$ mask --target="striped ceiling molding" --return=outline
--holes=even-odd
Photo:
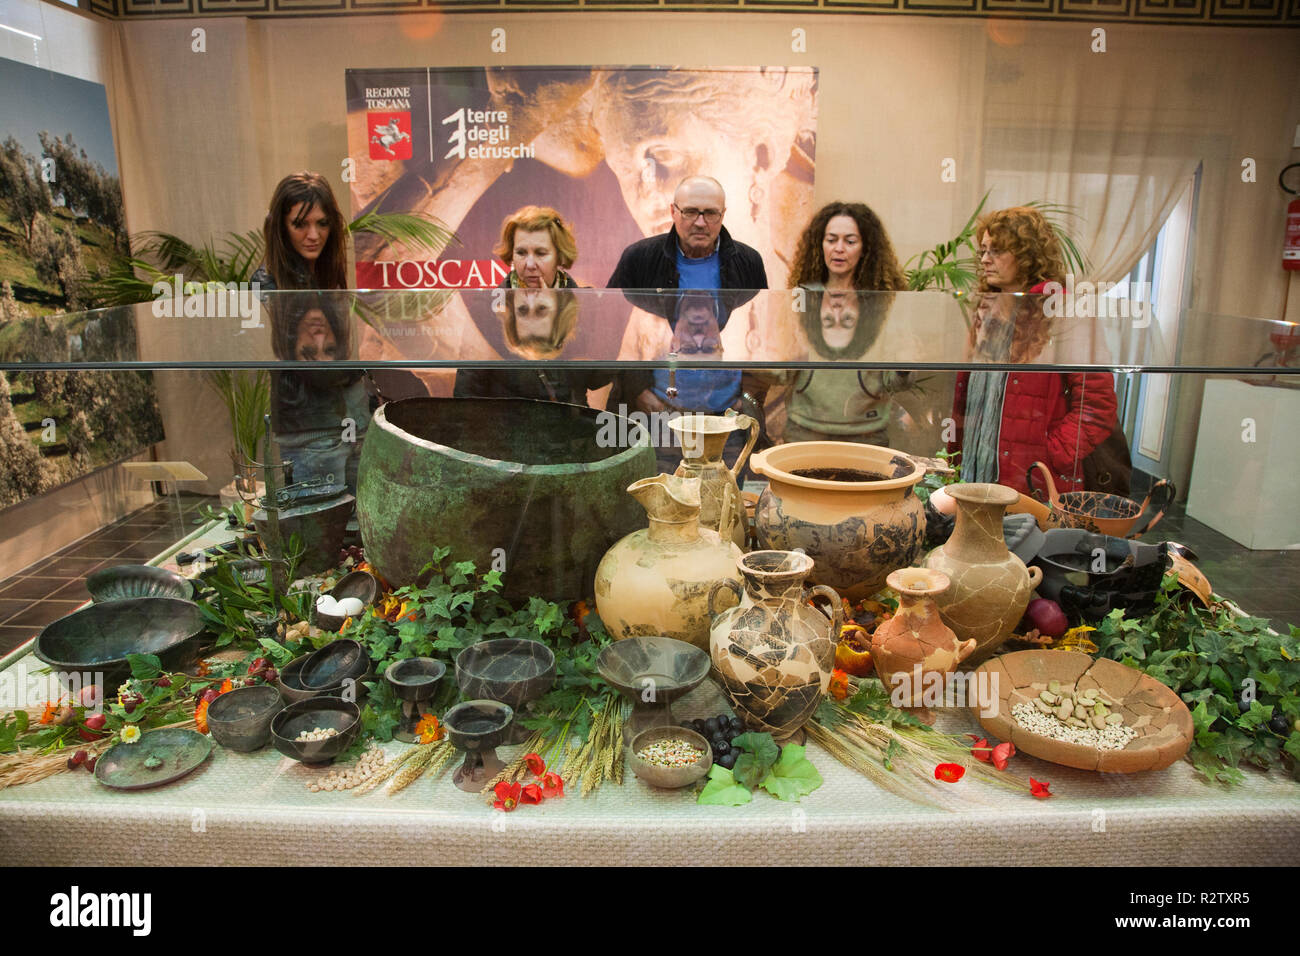
[[[650,11],[835,13],[961,17],[1007,17],[1075,22],[1300,27],[1300,0],[85,0],[83,7],[111,19],[237,16],[329,16],[372,15],[379,12],[508,13],[605,10]]]

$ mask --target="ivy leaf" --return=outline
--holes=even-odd
[[[128,654],[126,658],[131,670],[132,678],[139,680],[151,680],[161,676],[162,672],[161,662],[158,656],[150,654]]]
[[[266,651],[266,655],[270,658],[277,670],[282,668],[294,659],[294,653],[286,646],[268,638],[260,638],[258,644]]]
[[[1300,762],[1300,732],[1293,732],[1288,736],[1287,740],[1282,749],[1293,758]]]
[[[1258,729],[1263,724],[1272,718],[1273,707],[1261,704],[1258,700],[1252,700],[1249,711],[1237,717],[1236,724],[1240,728],[1253,731]]]
[[[805,755],[805,747],[788,743],[782,750],[780,758],[762,783],[763,788],[779,799],[797,802],[800,796],[811,793],[822,785],[823,779]]]
[[[1195,650],[1202,659],[1209,663],[1214,664],[1222,660],[1228,652],[1228,640],[1218,632],[1206,630],[1195,637]]]
[[[736,782],[732,771],[714,763],[709,772],[709,780],[699,795],[696,803],[707,805],[738,806],[749,803],[753,798],[750,790]]]

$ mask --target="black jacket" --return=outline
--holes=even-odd
[[[665,234],[644,239],[626,247],[606,286],[611,289],[637,290],[624,293],[626,299],[639,308],[667,319],[672,326],[675,322],[679,296],[665,290],[677,290],[679,281],[677,262],[678,240],[674,229]],[[724,325],[731,312],[754,297],[757,290],[768,289],[768,284],[764,264],[758,251],[733,239],[724,226],[720,232],[718,248],[723,312],[719,325]],[[620,376],[615,395],[610,396],[611,407],[616,407],[616,402],[631,406],[637,395],[652,386],[653,376],[651,372],[638,369],[625,372]]]
[[[663,235],[646,238],[627,247],[607,284],[607,288],[638,291],[624,294],[626,298],[639,308],[671,320],[675,318],[676,295],[664,295],[663,290],[677,290],[679,281],[677,258],[678,245],[675,229]],[[720,232],[719,247],[721,290],[731,290],[733,294],[721,296],[725,311],[724,316],[753,298],[756,290],[767,289],[768,283],[762,258],[755,249],[733,239],[724,226]]]

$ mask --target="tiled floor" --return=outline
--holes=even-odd
[[[0,582],[0,656],[26,641],[49,622],[72,611],[90,597],[83,586],[86,576],[98,568],[146,561],[193,530],[201,508],[217,506],[216,498],[182,495],[183,524],[172,499],[160,500]],[[1197,563],[1217,592],[1234,600],[1250,613],[1271,618],[1276,628],[1284,632],[1290,623],[1300,624],[1300,551],[1250,551],[1186,515],[1181,505],[1175,505],[1154,531],[1145,536],[1146,541],[1174,540],[1193,548],[1199,556]]]
[[[0,656],[6,654],[39,632],[44,625],[74,610],[89,598],[83,582],[90,573],[104,567],[145,562],[194,530],[202,507],[217,507],[217,498],[181,495],[182,518],[173,499],[161,499],[36,563],[0,583]]]

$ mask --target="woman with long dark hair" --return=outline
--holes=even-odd
[[[350,297],[338,290],[347,290],[346,225],[328,181],[319,173],[301,172],[283,178],[274,191],[264,223],[265,259],[252,278],[263,289],[279,293],[268,298],[274,354],[282,361],[324,362],[351,358]],[[294,482],[332,477],[355,494],[357,462],[371,412],[362,369],[272,371],[271,382],[272,432],[283,460],[291,463]],[[304,290],[290,296],[288,290]]]
[[[865,354],[880,332],[896,291],[906,289],[906,282],[884,225],[874,211],[862,203],[831,202],[816,213],[801,236],[789,274],[788,285],[808,291],[801,323],[813,357],[825,360],[855,360]],[[912,373],[905,371],[854,370],[846,368],[777,372],[774,381],[791,386],[784,437],[787,442],[827,440],[889,445],[888,426],[893,405],[892,394],[909,386]]]

